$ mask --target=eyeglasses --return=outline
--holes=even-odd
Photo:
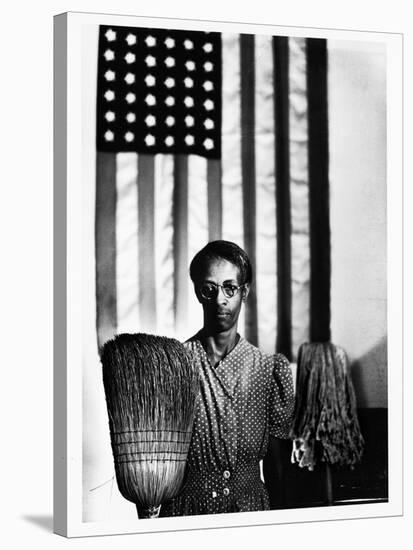
[[[209,282],[202,284],[199,288],[199,292],[202,297],[206,300],[210,300],[216,297],[219,291],[219,288],[221,288],[223,293],[226,298],[231,298],[235,296],[241,288],[245,286],[245,284],[238,286],[231,283],[225,283],[222,285]]]

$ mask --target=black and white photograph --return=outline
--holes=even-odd
[[[401,37],[396,34],[92,14],[70,13],[55,16],[55,206],[67,209],[67,216],[56,220],[56,252],[68,257],[61,283],[67,285],[67,315],[55,336],[66,348],[64,366],[55,367],[55,532],[68,536],[132,533],[401,515],[402,485],[400,458],[401,334],[400,289],[392,290],[401,268],[399,219],[401,204],[400,167],[390,138],[398,132],[397,99],[402,79],[396,61],[401,54]]]

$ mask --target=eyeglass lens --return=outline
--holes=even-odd
[[[226,298],[232,298],[238,291],[240,287],[230,284],[220,285],[216,285],[212,283],[208,283],[201,286],[200,292],[205,299],[210,299],[216,296],[218,292],[219,288],[222,288],[223,293]]]

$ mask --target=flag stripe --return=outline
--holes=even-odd
[[[278,277],[277,281],[278,309],[277,315],[278,323],[276,350],[284,354],[290,360],[292,356],[291,328],[292,320],[291,315],[292,305],[291,282],[291,211],[290,188],[289,143],[289,60],[288,37],[273,37],[274,86],[275,147],[276,187],[275,185],[276,201],[277,229],[277,271]]]
[[[185,278],[188,282],[187,288],[188,304],[188,316],[184,338],[190,337],[202,326],[203,316],[202,309],[195,295],[193,286],[189,279],[189,263],[197,252],[208,242],[209,224],[208,201],[208,166],[210,162],[216,162],[197,155],[189,155],[188,160],[188,260],[186,266]]]
[[[256,285],[258,317],[257,321],[259,346],[262,351],[270,354],[275,352],[275,347],[277,327],[277,294],[276,251],[277,247],[276,230],[275,202],[274,125],[273,84],[272,42],[272,36],[257,36],[255,38],[255,64],[256,68],[255,105],[255,148],[256,170],[256,226],[257,236],[255,276]]]
[[[116,155],[112,153],[106,153],[98,152],[96,159],[96,170],[97,182],[96,189],[95,244],[96,264],[96,314],[98,346],[99,350],[107,339],[112,338],[117,326],[116,274],[116,204],[117,200],[116,183]]]
[[[310,218],[311,238],[311,292],[310,296],[311,304],[310,337],[313,342],[330,341],[330,280],[331,276],[330,253],[329,193],[328,170],[328,137],[327,72],[327,41],[323,39],[307,39],[307,83],[308,105],[309,151]]]
[[[173,236],[174,262],[174,297],[175,319],[175,328],[178,336],[185,332],[186,327],[188,307],[187,292],[188,283],[187,280],[188,258],[188,236],[187,232],[188,224],[188,157],[184,155],[175,155],[174,172],[173,211],[173,225],[174,229]]]
[[[208,235],[209,241],[218,240],[222,238],[222,196],[221,173],[221,160],[208,160],[207,165],[208,200],[208,229],[209,227]]]
[[[223,66],[222,73],[223,77],[222,82],[222,218],[222,238],[234,242],[242,248],[244,244],[243,221],[243,213],[241,153],[241,111],[240,96],[241,92],[240,71],[240,36],[233,34],[222,34],[222,60]],[[238,329],[241,336],[245,335],[244,327],[245,309],[242,307],[238,325]]]
[[[222,37],[223,76],[222,103],[222,165],[223,239],[232,241],[243,247],[242,201],[242,193],[240,184],[242,176],[241,167],[241,156],[240,85],[239,46],[239,35],[228,34]]]
[[[240,36],[240,63],[241,85],[241,155],[242,177],[243,207],[244,239],[244,246],[253,266],[256,266],[256,249],[255,245],[256,225],[255,213],[256,209],[255,167],[255,64],[254,35],[244,35]],[[254,345],[258,345],[257,322],[257,300],[254,281],[245,307],[245,337]]]
[[[138,154],[138,228],[139,236],[138,240],[139,254],[138,258],[139,264],[139,301],[140,323],[141,330],[151,332],[155,330],[156,322],[155,253],[154,255],[155,239],[154,214],[155,196],[154,156],[145,154]]]
[[[116,159],[116,181],[117,195],[116,218],[116,275],[117,317],[117,331],[122,332],[134,332],[139,324],[139,306],[138,302],[139,292],[139,283],[138,260],[139,254],[138,233],[138,213],[137,209],[138,199],[137,176],[138,162],[136,153],[119,153]]]
[[[292,359],[295,360],[299,345],[309,340],[309,292],[310,264],[308,178],[308,124],[307,115],[308,111],[306,81],[306,41],[302,38],[295,38],[289,37],[289,125],[291,216],[291,246],[292,256],[291,260],[292,292]]]
[[[157,320],[156,327],[157,333],[167,336],[174,336],[174,289],[173,285],[174,277],[173,236],[173,199],[174,177],[174,159],[173,155],[156,154],[155,159],[155,210],[153,214],[155,219],[155,268],[156,290],[156,308]]]

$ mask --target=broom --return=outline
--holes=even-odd
[[[352,467],[360,461],[364,450],[364,441],[360,431],[357,415],[355,393],[349,373],[348,357],[343,349],[328,342],[326,343],[305,343],[299,347],[297,362],[297,379],[295,412],[291,436],[293,440],[292,462],[297,462],[299,466],[313,470],[318,461],[326,462],[328,500],[332,502],[332,489],[330,465],[347,465]]]
[[[174,497],[182,486],[187,455],[191,436],[195,402],[198,391],[198,375],[190,356],[182,344],[173,339],[145,334],[121,334],[104,344],[101,356],[104,384],[117,483],[121,494],[128,500],[136,504],[139,517],[150,518],[159,517],[161,503]]]

